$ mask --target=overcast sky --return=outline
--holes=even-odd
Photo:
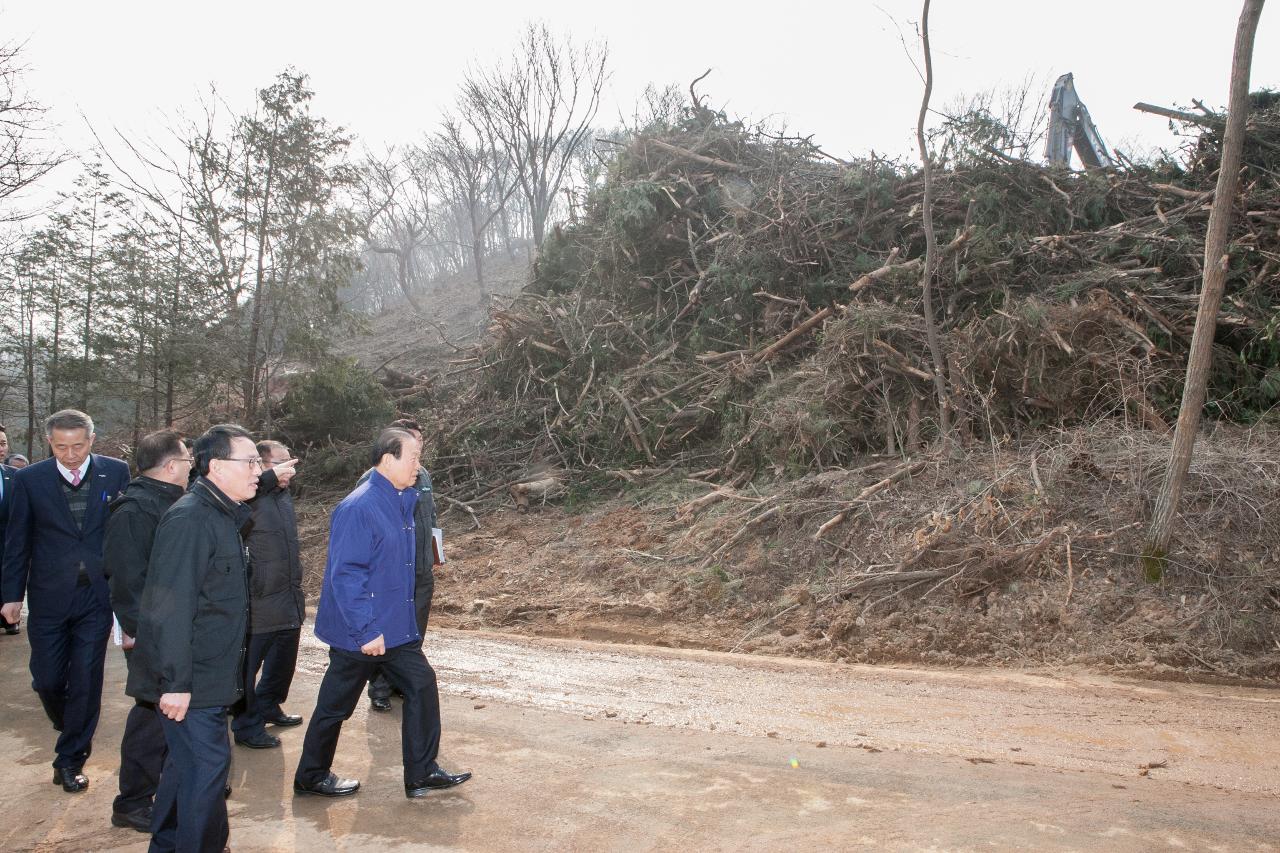
[[[23,42],[29,91],[52,109],[64,146],[82,152],[92,143],[84,121],[137,136],[162,136],[167,114],[192,105],[211,81],[235,108],[249,108],[254,92],[288,64],[311,75],[317,112],[354,131],[369,148],[415,140],[432,128],[469,65],[489,63],[510,50],[525,21],[536,17],[575,38],[607,40],[611,54],[605,125],[633,104],[647,82],[686,84],[708,68],[714,69],[699,90],[734,115],[782,121],[837,156],[877,152],[910,155],[922,84],[906,52],[917,53],[915,30],[921,3],[893,0],[769,4],[666,2],[621,4],[591,0],[545,0],[539,3],[307,2],[222,0],[214,3],[144,0],[80,2],[0,0],[0,32],[6,40]],[[1142,150],[1173,143],[1163,119],[1132,111],[1134,101],[1188,105],[1193,97],[1215,107],[1225,103],[1239,0],[935,0],[930,17],[936,77],[934,104],[943,107],[958,94],[1018,83],[1032,73],[1048,87],[1059,73],[1074,71],[1078,91],[1108,143]],[[1254,52],[1253,88],[1280,85],[1280,11],[1265,11]]]

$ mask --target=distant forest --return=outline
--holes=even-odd
[[[607,168],[613,146],[629,129],[595,126],[609,57],[605,44],[577,42],[530,23],[505,60],[467,74],[450,108],[421,137],[372,153],[361,147],[357,134],[316,114],[307,73],[288,67],[251,95],[210,90],[198,103],[178,107],[175,120],[156,137],[132,138],[96,127],[97,143],[91,151],[61,151],[47,122],[47,105],[25,90],[20,46],[0,46],[0,363],[0,422],[6,423],[15,450],[42,456],[37,425],[45,413],[68,405],[89,410],[123,444],[156,427],[220,416],[271,429],[267,387],[285,366],[323,364],[335,339],[359,330],[361,318],[403,301],[419,309],[434,278],[463,274],[475,279],[476,299],[484,300],[486,257],[532,258],[555,222],[572,216]],[[23,199],[53,170],[76,170],[75,186],[42,211],[24,206]],[[635,122],[648,123],[677,108],[681,98],[670,89],[646,92]]]

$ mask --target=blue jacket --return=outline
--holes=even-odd
[[[129,466],[119,459],[94,454],[84,488],[90,489],[83,526],[77,527],[61,487],[62,478],[52,457],[18,470],[9,484],[13,489],[5,501],[9,504],[0,592],[4,602],[20,601],[27,595],[30,613],[46,618],[63,618],[73,601],[79,568],[82,563],[103,609],[109,608],[108,585],[103,573],[103,544],[109,503],[129,482]]]
[[[376,470],[339,503],[332,514],[327,563],[315,626],[316,636],[333,647],[356,652],[381,634],[388,649],[421,640],[416,624],[414,600],[415,568],[414,508],[419,494],[416,488],[398,490]]]

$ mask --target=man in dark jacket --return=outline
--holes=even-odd
[[[222,851],[228,840],[228,825],[224,791],[231,759],[225,712],[243,693],[242,669],[248,623],[248,562],[240,531],[251,515],[244,502],[254,496],[261,464],[253,440],[243,428],[225,423],[210,429],[195,442],[196,483],[164,514],[155,536],[142,597],[136,644],[125,691],[134,698],[157,703],[169,751],[154,803],[152,851]]]
[[[163,430],[144,435],[135,449],[134,461],[139,473],[122,495],[111,503],[104,548],[104,573],[108,576],[112,608],[121,627],[123,648],[127,666],[131,666],[143,590],[155,532],[164,513],[184,494],[193,459],[177,431]],[[154,702],[138,699],[128,715],[122,739],[118,794],[113,804],[112,825],[150,832],[152,806],[167,751],[163,730]]]
[[[327,564],[316,621],[316,636],[330,645],[329,666],[323,678],[294,779],[294,792],[338,797],[356,793],[360,782],[338,778],[330,771],[343,722],[349,718],[374,667],[380,664],[405,697],[402,721],[402,750],[406,796],[414,798],[467,781],[471,773],[449,774],[436,763],[441,730],[436,678],[422,651],[413,598],[415,537],[413,512],[419,494],[414,490],[421,444],[411,433],[393,428],[382,433],[373,447],[374,472],[336,507],[332,517]]]
[[[246,542],[250,559],[250,635],[247,647],[243,703],[237,708],[232,727],[236,744],[252,748],[279,747],[279,738],[265,731],[265,723],[284,728],[301,724],[302,716],[286,714],[280,706],[287,698],[296,664],[301,628],[305,612],[296,517],[289,484],[296,470],[296,460],[291,458],[287,446],[269,439],[256,444],[264,469],[259,481],[257,495],[249,503],[253,516]]]
[[[419,493],[414,512],[415,540],[415,580],[414,597],[418,633],[425,636],[434,589],[434,551],[432,545],[432,532],[436,522],[436,516],[431,476],[420,463],[414,488]],[[386,713],[391,710],[390,698],[394,689],[383,670],[378,667],[369,681],[368,692],[372,710]],[[389,428],[404,429],[422,443],[422,431],[418,422],[410,419],[400,419],[392,423]],[[372,468],[359,479],[358,484],[368,480]]]
[[[19,623],[23,598],[28,597],[30,658],[33,687],[55,729],[60,732],[55,749],[54,782],[71,794],[89,787],[82,768],[90,754],[100,710],[106,647],[112,624],[108,590],[101,562],[108,502],[128,485],[129,471],[124,461],[91,453],[95,435],[92,419],[82,411],[62,410],[47,418],[45,432],[53,457],[20,470],[12,479],[0,591],[4,602],[0,615],[10,623]]]

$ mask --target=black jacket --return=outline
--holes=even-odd
[[[305,615],[305,604],[301,587],[302,576],[296,518],[292,496],[287,488],[280,488],[273,471],[267,470],[260,478],[256,497],[249,502],[253,514],[246,539],[250,560],[250,633],[255,635],[300,628]]]
[[[162,516],[186,490],[182,487],[140,475],[131,481],[125,491],[110,504],[104,544],[104,571],[109,583],[111,606],[125,634],[136,637],[138,630],[138,615],[155,533]]]
[[[135,698],[155,702],[165,693],[191,693],[190,708],[228,707],[242,697],[242,671],[248,624],[248,558],[239,532],[250,517],[249,507],[228,498],[203,476],[166,512],[156,532],[142,597],[136,648],[130,664],[126,692]]]

